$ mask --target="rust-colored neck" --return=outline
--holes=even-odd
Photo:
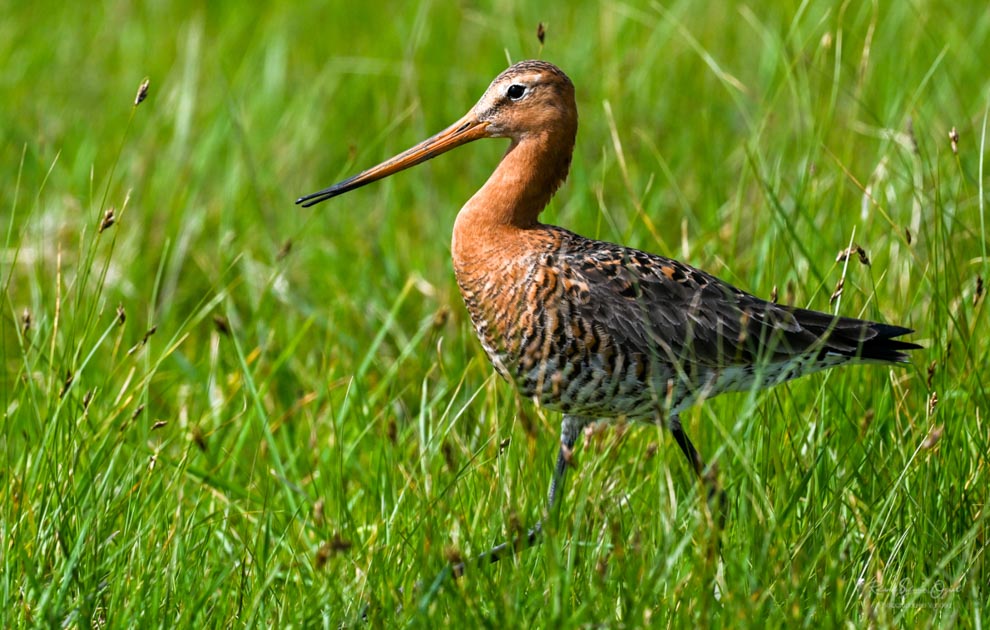
[[[460,210],[454,225],[452,247],[455,263],[474,258],[478,255],[486,256],[493,250],[502,250],[506,243],[500,242],[509,232],[528,229],[538,225],[538,216],[567,176],[574,144],[576,126],[567,125],[557,129],[542,130],[514,140],[496,169],[484,185]]]

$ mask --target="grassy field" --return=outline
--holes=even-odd
[[[171,3],[7,3],[0,26],[2,297],[0,329],[0,626],[340,626],[366,617],[372,625],[602,626],[987,626],[990,572],[987,565],[990,432],[987,218],[990,12],[978,2],[927,1],[727,3],[594,2],[545,10],[514,0],[469,7],[426,1],[416,3],[277,5]],[[559,417],[520,399],[494,373],[476,340],[453,279],[448,244],[456,211],[495,166],[505,143],[482,142],[311,210],[292,201],[386,158],[457,119],[509,62],[534,57],[556,62],[575,80],[582,119],[572,173],[543,219],[591,236],[677,257],[764,297],[778,292],[780,301],[910,326],[924,348],[906,368],[868,365],[807,378],[769,391],[720,397],[682,416],[698,448],[718,463],[729,500],[720,595],[711,586],[719,563],[703,495],[670,436],[651,426],[604,427],[579,447],[560,515],[543,545],[433,593],[424,588],[449,560],[482,552],[540,517],[556,451]],[[134,93],[145,76],[151,81],[148,100],[134,108]],[[836,256],[855,242],[868,258]]]

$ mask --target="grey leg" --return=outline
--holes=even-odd
[[[704,478],[704,473],[705,465],[700,455],[684,431],[678,416],[673,416],[668,421],[669,428],[675,440],[687,459],[692,469],[699,477]]]
[[[709,503],[715,502],[718,511],[717,520],[720,528],[724,528],[726,513],[727,498],[718,481],[717,465],[706,466],[702,458],[683,429],[678,416],[673,416],[666,422],[675,440],[691,466],[699,478],[708,488],[708,499]]]
[[[594,419],[579,416],[565,415],[561,427],[561,441],[556,463],[549,490],[547,511],[548,516],[557,504],[558,492],[562,492],[567,468],[573,456],[573,452],[576,442],[584,427],[591,423]],[[524,550],[539,544],[541,538],[544,519],[541,519],[527,534],[509,542],[502,543],[477,557],[477,562],[482,565],[497,562],[505,556]],[[452,575],[456,578],[462,575],[466,565],[462,562],[451,566]]]
[[[562,490],[567,467],[571,460],[577,439],[583,429],[594,420],[577,416],[565,415],[562,422],[561,430],[560,447],[553,476],[551,482],[548,499],[548,513],[552,511],[556,504],[558,489]]]

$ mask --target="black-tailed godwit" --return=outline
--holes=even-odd
[[[766,302],[694,267],[665,257],[577,235],[565,229],[540,223],[539,216],[568,174],[578,126],[573,83],[558,67],[544,61],[526,61],[513,65],[495,78],[477,104],[460,120],[434,136],[383,163],[324,190],[302,197],[296,202],[308,207],[395,173],[480,138],[510,138],[509,148],[489,179],[458,213],[453,229],[452,254],[457,282],[480,341],[499,374],[544,407],[563,413],[559,452],[548,501],[553,506],[579,433],[595,419],[625,417],[668,427],[695,473],[711,482],[704,462],[683,429],[678,413],[696,402],[726,392],[769,386],[834,366],[869,362],[907,362],[907,351],[921,346],[895,339],[911,329]],[[529,543],[539,535],[539,526],[529,535]]]

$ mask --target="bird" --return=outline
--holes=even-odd
[[[866,363],[908,363],[908,352],[922,346],[897,338],[915,332],[909,328],[830,314],[766,301],[699,269],[667,257],[579,235],[563,228],[539,222],[540,215],[569,174],[578,123],[574,84],[563,71],[546,60],[520,61],[497,75],[476,104],[460,120],[408,150],[335,185],[299,198],[295,203],[309,207],[407,169],[467,143],[484,138],[509,138],[509,146],[491,176],[460,210],[454,222],[451,249],[456,282],[482,347],[498,374],[539,405],[562,413],[560,444],[548,495],[548,510],[555,508],[579,434],[593,421],[619,419],[657,424],[669,430],[694,473],[710,486],[709,496],[725,497],[679,419],[681,411],[725,392],[764,388],[837,366]],[[541,534],[542,520],[522,543],[534,544]],[[503,544],[486,556],[493,562],[511,545]]]

